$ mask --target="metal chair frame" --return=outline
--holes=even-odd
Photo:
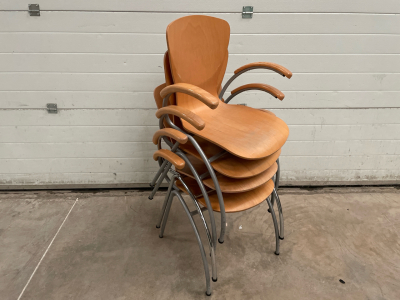
[[[206,207],[201,208],[194,195],[184,181],[178,172],[172,170],[172,164],[166,160],[159,158],[159,162],[160,168],[150,185],[154,187],[149,199],[152,199],[165,178],[169,184],[168,188],[156,227],[160,229],[159,238],[163,237],[173,198],[177,197],[182,205],[188,217],[196,236],[199,245],[205,273],[206,281],[206,295],[210,296],[212,291],[210,280],[209,269],[203,244],[200,237],[198,230],[193,218],[194,215],[199,214],[206,233],[211,258],[212,276],[212,281],[217,282],[216,249],[216,242],[217,238],[215,220],[211,204],[209,200],[208,195],[202,180],[205,174],[199,175],[184,152],[180,150],[178,141],[174,144],[163,135],[158,142],[158,148],[161,149],[161,140],[162,138],[172,151],[182,158],[189,167],[199,187],[206,202]],[[191,134],[188,133],[175,126],[167,114],[160,118],[160,129],[165,128],[163,120],[165,119],[169,126],[186,134],[189,140],[199,153],[207,167],[207,176],[211,176],[215,186],[221,210],[221,230],[219,242],[222,243],[225,232],[226,220],[224,205],[222,194],[219,184],[211,164],[213,158],[208,159],[201,148]],[[280,239],[283,239],[283,232],[284,228],[282,206],[278,195],[275,188],[273,191],[266,199],[273,221],[274,225],[276,244],[275,254],[279,256],[280,246]],[[190,212],[179,189],[175,184],[176,179],[180,181],[186,190],[195,205],[196,210]],[[211,224],[211,234],[203,213],[204,210],[208,210]],[[279,215],[279,227],[276,217],[272,202],[276,199]],[[278,170],[275,176],[275,183],[279,185],[279,160],[278,162]],[[170,95],[163,100],[163,106],[166,104]],[[168,172],[173,174],[170,179],[168,176]]]

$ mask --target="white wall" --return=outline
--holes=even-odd
[[[282,152],[282,183],[294,185],[308,183],[319,184],[392,183],[400,180],[400,1],[315,1],[309,0],[251,1],[255,11],[253,19],[241,19],[241,6],[250,4],[237,1],[185,1],[179,0],[157,1],[64,1],[46,0],[40,2],[41,17],[30,17],[27,11],[28,1],[0,1],[0,188],[96,186],[147,186],[158,166],[151,157],[155,147],[151,142],[152,133],[158,128],[152,90],[163,81],[162,57],[166,49],[165,30],[168,23],[187,14],[204,13],[227,20],[231,26],[230,57],[227,72],[229,78],[238,66],[255,61],[272,61],[283,65],[293,72],[293,78],[288,80],[269,72],[254,71],[237,80],[232,87],[251,82],[264,82],[281,89],[287,96],[282,102],[259,92],[241,94],[235,102],[270,109],[290,125],[290,137]],[[59,114],[47,114],[46,103],[58,103]]]

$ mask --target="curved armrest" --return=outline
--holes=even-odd
[[[236,74],[247,69],[254,69],[259,68],[268,69],[276,72],[290,79],[292,76],[292,72],[282,66],[281,65],[269,62],[255,62],[243,66],[234,71],[234,74]]]
[[[227,81],[219,94],[219,98],[222,99],[223,96],[229,86],[233,81],[235,79],[241,74],[253,69],[260,69],[258,68],[268,69],[276,72],[288,78],[292,78],[292,73],[287,69],[277,64],[268,62],[254,62],[256,63],[251,63],[243,66],[234,71],[234,75]]]
[[[175,168],[179,169],[183,169],[185,166],[185,161],[180,157],[176,154],[166,149],[159,149],[161,150],[157,150],[153,155],[153,159],[157,161],[159,157],[161,157],[165,159],[175,166]]]
[[[186,94],[191,96],[199,100],[205,104],[212,109],[215,109],[218,105],[220,101],[219,99],[201,88],[191,84],[183,83],[177,83],[172,85],[168,86],[163,89],[162,89],[160,94],[162,98],[164,98],[169,95],[173,93],[177,93],[177,92]]]
[[[185,144],[187,142],[188,138],[186,134],[184,134],[184,133],[172,128],[165,128],[157,131],[156,132],[153,136],[153,142],[156,146],[158,143],[158,141],[161,136],[167,136],[175,140],[179,143],[181,144]]]
[[[191,111],[185,108],[173,105],[168,105],[170,106],[163,107],[158,110],[157,109],[156,116],[157,118],[161,118],[162,116],[166,114],[170,114],[174,115],[183,119],[193,126],[198,130],[202,130],[205,126],[205,122],[197,115]]]
[[[225,103],[227,103],[233,98],[237,95],[245,91],[250,90],[260,90],[266,92],[270,94],[276,98],[283,100],[285,96],[281,91],[272,86],[266,84],[254,83],[253,84],[249,84],[241,86],[235,89],[231,92],[231,96],[228,97],[225,101]]]

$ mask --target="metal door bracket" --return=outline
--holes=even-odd
[[[31,16],[40,16],[40,9],[39,4],[28,4],[28,9],[30,17]]]
[[[47,109],[48,113],[52,113],[57,114],[58,110],[57,109],[57,104],[55,103],[47,103]]]
[[[243,6],[242,13],[242,18],[252,18],[253,16],[253,6]]]

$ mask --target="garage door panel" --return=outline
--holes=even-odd
[[[45,33],[37,32],[0,32],[0,53],[94,53],[145,54],[161,54],[166,51],[165,34],[113,33],[77,33],[49,32]],[[397,54],[400,46],[400,36],[388,34],[365,34],[359,35],[353,34],[250,34],[232,34],[228,51],[232,54],[296,54],[308,54],[312,53],[319,54]]]
[[[0,174],[0,184],[3,189],[28,188],[39,188],[45,186],[50,186],[54,188],[63,188],[67,187],[76,188],[94,187],[104,185],[117,187],[148,186],[148,183],[154,178],[154,172],[142,172],[138,171],[132,172],[124,172],[118,173],[111,171],[109,172],[100,173],[78,172],[44,173],[38,173],[34,172],[30,173],[16,173],[11,176],[8,174]]]
[[[10,125],[19,126],[99,126],[158,126],[158,120],[155,116],[156,109],[111,109],[97,110],[84,109],[80,110],[66,110],[62,111],[58,114],[50,114],[43,110],[34,110],[36,111],[24,110],[15,111],[9,110],[0,110],[0,126]],[[340,125],[377,124],[399,124],[400,120],[398,117],[400,113],[400,108],[385,109],[385,108],[371,109],[271,109],[275,114],[282,119],[289,125]]]
[[[97,91],[0,91],[1,105],[3,109],[44,109],[47,103],[52,103],[56,102],[60,110],[69,109],[155,109],[156,105],[153,96],[153,92],[119,92]],[[284,90],[285,99],[280,101],[265,93],[256,91],[250,91],[241,94],[233,99],[230,104],[241,104],[246,103],[249,107],[270,109],[276,108],[369,108],[400,107],[400,92],[374,91],[305,91],[297,92]],[[225,93],[224,99],[228,98],[231,93]]]
[[[149,142],[154,133],[158,128],[158,126],[75,126],[31,126],[0,126],[0,133],[3,143],[48,143],[57,142],[61,143],[102,142]],[[340,141],[363,140],[379,141],[384,140],[400,140],[400,124],[363,124],[361,125],[290,125],[290,130],[289,141]]]
[[[17,145],[14,143],[0,143],[0,159],[19,159],[24,158],[28,159],[47,158],[105,158],[111,156],[115,158],[148,158],[150,153],[155,152],[155,147],[153,143],[149,142],[92,142],[84,141],[86,142],[63,143],[59,142],[55,143],[20,143]],[[291,156],[352,156],[348,153],[362,153],[368,155],[394,155],[400,151],[400,139],[398,140],[376,140],[328,141],[288,141],[282,151],[282,157]]]
[[[145,12],[149,11],[166,12],[170,11],[179,12],[189,12],[193,13],[204,12],[240,12],[243,3],[235,1],[226,0],[216,1],[207,0],[203,1],[190,2],[179,0],[167,0],[163,1],[151,0],[143,2],[134,2],[126,0],[105,0],[89,1],[71,0],[67,2],[60,0],[43,0],[41,3],[42,10],[68,10],[91,11],[136,11]],[[330,12],[334,13],[341,12],[362,12],[385,13],[396,13],[400,12],[400,8],[396,0],[371,1],[355,0],[350,2],[345,0],[330,1],[330,0],[317,1],[309,0],[291,0],[266,2],[262,0],[253,0],[252,5],[260,12]],[[5,10],[26,10],[27,2],[24,0],[16,0],[12,1],[0,0],[0,7]]]
[[[0,91],[110,91],[133,92],[148,92],[154,90],[155,87],[164,82],[164,75],[160,73],[133,73],[129,74],[115,73],[49,73],[33,72],[29,73],[11,72],[6,73],[0,73]],[[230,89],[233,89],[241,85],[249,83],[267,83],[285,91],[390,91],[400,91],[400,73],[359,74],[305,73],[298,73],[289,80],[278,75],[270,73],[248,73],[240,77],[232,83]],[[232,74],[227,74],[225,80],[231,77]]]
[[[35,173],[39,174],[46,173],[74,173],[78,171],[85,173],[98,173],[111,172],[115,173],[122,172],[140,172],[144,170],[148,172],[156,172],[158,169],[158,164],[151,158],[149,157],[145,159],[143,158],[58,158],[54,159],[50,158],[40,159],[0,159],[0,161],[3,169],[2,174],[18,174],[23,170],[27,173]]]
[[[26,31],[41,32],[71,32],[94,33],[128,33],[134,30],[141,33],[157,33],[164,34],[167,25],[178,18],[190,15],[190,13],[171,13],[165,12],[161,14],[153,12],[110,12],[46,11],[42,10],[40,18],[31,18],[26,12],[18,11],[0,11],[0,32],[22,32]],[[251,22],[241,18],[241,12],[229,13],[207,13],[207,15],[223,19],[229,22],[232,34],[243,33],[252,34],[259,33],[263,34],[268,33],[274,34],[307,33],[333,34],[342,33],[386,34],[390,33],[395,34],[400,33],[400,16],[395,14],[386,15],[374,14],[359,14],[355,13],[341,14],[317,13],[261,13],[257,7]],[[319,24],[317,29],[314,25]]]
[[[115,54],[93,53],[0,53],[0,63],[2,67],[2,72],[34,72],[38,70],[42,72],[75,73],[163,73],[163,54]],[[342,54],[288,54],[284,55],[278,54],[255,54],[251,55],[243,54],[231,54],[228,61],[227,72],[232,73],[239,67],[252,62],[263,61],[270,61],[287,67],[294,73],[391,73],[397,73],[400,67],[400,54],[371,55],[371,54],[354,55]],[[266,72],[264,71],[253,70],[252,72]]]
[[[361,170],[357,169],[353,170],[349,169],[343,170],[342,169],[336,170],[315,170],[310,169],[306,170],[299,170],[291,171],[282,169],[281,178],[282,185],[296,186],[301,185],[337,185],[335,184],[344,185],[351,185],[358,184],[356,185],[385,184],[397,184],[400,179],[400,176],[397,170]]]
[[[88,142],[143,142],[148,143],[151,139],[153,135],[157,130],[159,126],[45,126],[33,126],[29,125],[25,126],[19,126],[0,126],[1,141],[7,143],[52,143],[57,142],[61,143]],[[15,147],[21,147],[21,145],[15,145]]]

